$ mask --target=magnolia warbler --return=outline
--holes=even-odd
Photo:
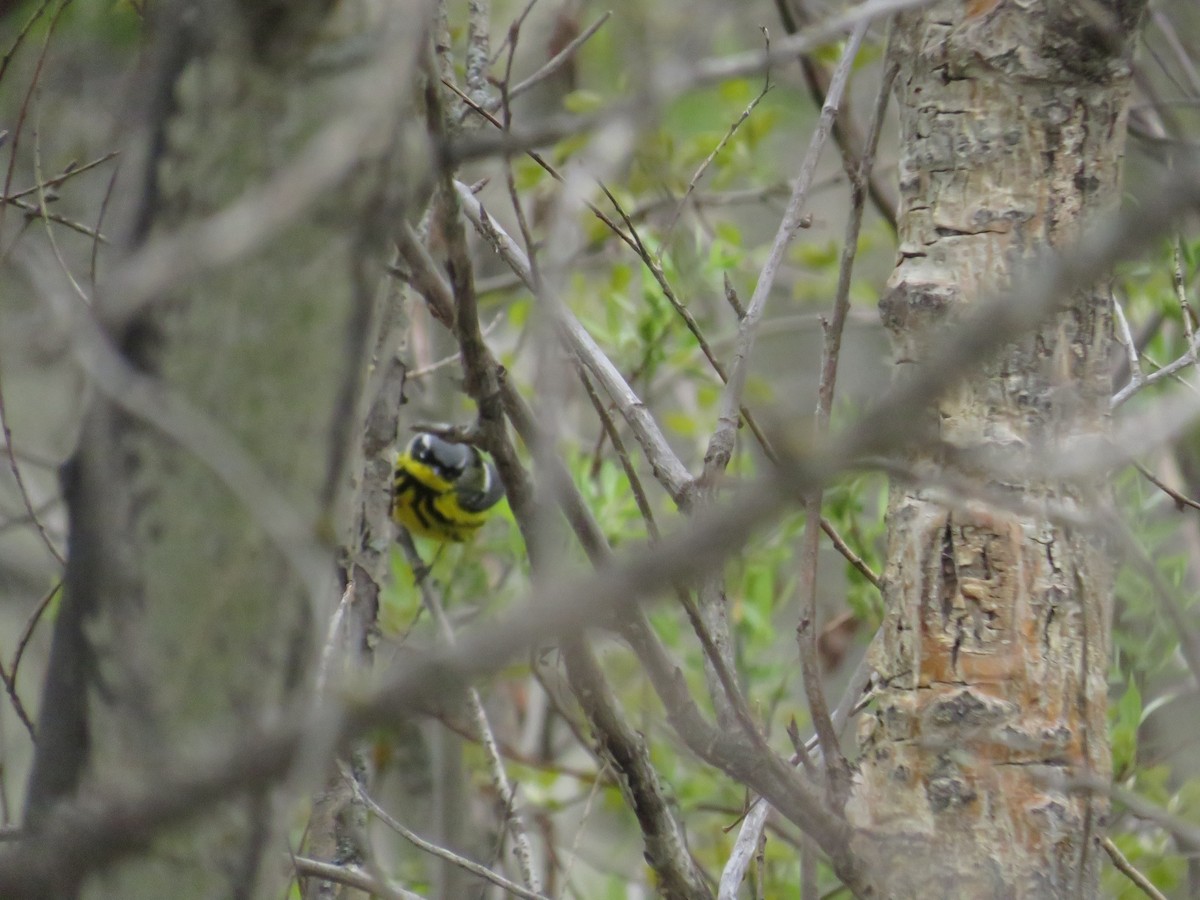
[[[486,520],[488,513],[505,494],[496,467],[473,446],[451,443],[431,433],[422,432],[416,435],[395,461],[391,515],[394,521],[414,534],[446,542],[462,542],[473,536]]]

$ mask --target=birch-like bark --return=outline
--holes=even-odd
[[[847,812],[858,831],[857,846],[880,897],[955,896],[981,898],[1097,896],[1100,848],[1108,806],[1100,797],[1054,790],[1043,777],[1048,770],[1109,776],[1105,709],[1113,571],[1097,537],[1032,515],[948,508],[929,499],[920,487],[893,485],[890,498],[885,622],[871,658],[880,682],[874,712],[862,723],[860,771]],[[1075,3],[947,0],[896,19],[892,58],[900,67],[897,90],[901,128],[899,260],[879,309],[893,337],[898,375],[926,361],[948,322],[968,306],[1007,288],[1018,271],[1048,251],[1068,252],[1081,233],[1118,204],[1133,41],[1144,0]],[[1030,501],[1088,505],[1102,490],[1100,472],[1089,482],[989,476],[988,453],[1015,453],[1036,472],[1041,461],[1106,432],[1113,325],[1108,285],[1079,285],[1053,318],[982,365],[965,383],[948,387],[929,412],[930,447],[915,454],[922,463],[954,456],[961,473]]]

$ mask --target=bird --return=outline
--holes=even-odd
[[[494,464],[471,445],[452,443],[430,432],[419,432],[395,458],[391,513],[393,521],[413,534],[443,542],[463,543],[475,534],[504,495],[504,488]]]

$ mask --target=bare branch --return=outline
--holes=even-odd
[[[524,132],[443,143],[439,148],[446,161],[457,164],[471,160],[524,151],[594,128],[601,124],[638,119],[650,103],[659,104],[694,89],[740,77],[762,74],[771,66],[822,46],[858,25],[901,11],[928,5],[934,0],[868,0],[845,13],[829,17],[816,26],[778,41],[770,51],[749,52],[702,61],[689,66],[665,66],[650,75],[641,94],[633,99],[617,103],[597,114],[586,116],[569,116],[546,119],[536,127]]]
[[[854,178],[867,144],[860,126],[851,113],[850,104],[846,101],[834,123],[833,134],[841,152],[847,175]],[[894,233],[897,227],[896,221],[898,202],[894,186],[883,180],[873,168],[867,174],[869,195],[876,209]],[[801,65],[808,88],[817,104],[824,104],[832,75],[828,65],[811,53],[801,57]],[[775,4],[785,28],[789,34],[795,34],[802,25],[811,25],[814,18],[805,0],[776,0]]]
[[[360,800],[388,827],[406,840],[426,853],[454,864],[469,872],[502,888],[515,896],[531,900],[549,900],[543,894],[523,887],[491,870],[445,848],[424,840],[393,817],[372,798],[362,790],[355,780],[353,787]]]
[[[65,565],[65,559],[50,537],[35,507],[18,461],[9,422],[4,396],[3,383],[0,379],[0,432],[2,432],[10,470],[30,522],[34,525],[43,545],[60,566]]]
[[[508,92],[508,100],[514,100],[560,70],[576,53],[612,16],[612,11],[605,11],[597,20],[565,46],[534,73],[512,87]],[[501,100],[494,99],[484,107],[493,112],[500,107]]]
[[[382,897],[386,900],[425,900],[420,895],[382,882],[370,873],[356,867],[338,865],[300,856],[292,856],[291,862],[297,874],[358,889]]]
[[[522,816],[518,810],[516,791],[509,778],[492,728],[479,693],[474,687],[468,687],[466,692],[478,739],[483,749],[494,787],[507,813],[505,823],[513,835],[517,860],[525,885],[534,893],[541,893],[541,881],[534,869],[532,845]],[[428,578],[417,578],[423,604],[429,612],[446,644],[452,647],[456,642],[454,629],[437,593],[430,587]],[[402,530],[398,540],[413,572],[429,571],[408,533]]]
[[[1180,39],[1174,26],[1168,17],[1161,9],[1156,8],[1151,10],[1150,17],[1163,36],[1185,74],[1193,94],[1200,95],[1200,75],[1194,63]]]
[[[471,0],[468,4],[468,25],[466,59],[466,79],[467,91],[477,103],[484,104],[488,102],[491,92],[487,79],[487,71],[489,67],[490,0]]]
[[[1112,862],[1115,868],[1123,874],[1148,897],[1152,900],[1167,900],[1166,896],[1156,889],[1147,877],[1134,867],[1109,837],[1103,837],[1102,846]]]
[[[738,338],[728,381],[722,395],[716,426],[705,455],[704,481],[709,484],[725,469],[732,453],[741,404],[758,325],[768,297],[773,287],[777,270],[801,220],[801,214],[820,153],[828,137],[830,128],[847,81],[852,61],[865,34],[868,20],[863,20],[857,27],[842,56],[819,120],[798,173],[788,205],[760,274],[745,314],[739,321]]]
[[[1135,383],[1140,386],[1144,378],[1138,359],[1138,349],[1119,299],[1114,298],[1113,307],[1118,326],[1118,336],[1126,352],[1127,363],[1129,368],[1131,383]]]
[[[399,99],[410,89],[416,45],[413,40],[401,45],[389,44],[389,52],[362,76],[372,88],[361,93],[363,102],[337,115],[268,181],[245,190],[234,202],[209,216],[191,221],[177,230],[154,237],[121,263],[101,288],[100,298],[108,324],[127,321],[145,304],[168,288],[175,289],[206,271],[242,259],[294,221],[325,192],[330,190],[363,160],[364,148],[374,148],[396,136],[389,133]],[[412,177],[415,182],[428,163],[414,157]],[[405,123],[404,127],[416,128],[416,123]]]
[[[772,807],[760,797],[756,797],[752,803],[742,822],[739,832],[721,875],[718,900],[736,900],[764,828]],[[832,715],[834,725],[840,737],[843,733],[851,718],[863,706],[863,698],[872,673],[865,653],[848,681],[842,697]],[[821,754],[816,735],[801,744],[805,754]],[[797,755],[791,762],[800,762],[801,758]]]
[[[667,73],[663,80],[668,89],[688,89],[726,80],[764,73],[769,67],[817,49],[857,26],[896,13],[929,5],[933,0],[867,0],[840,14],[824,17],[820,23],[774,42],[773,47],[766,51],[751,51],[724,57],[701,61],[680,71]]]
[[[801,544],[799,586],[801,613],[797,634],[805,693],[824,759],[830,800],[835,809],[840,809],[848,799],[851,779],[848,763],[842,753],[824,694],[817,654],[817,573],[821,512],[823,492],[820,485],[804,496],[805,526]],[[874,149],[895,70],[890,68],[881,85],[871,140],[864,155],[863,164],[852,184],[851,212],[847,222],[832,320],[826,328],[814,421],[815,433],[820,434],[827,432],[831,416],[843,330],[849,307],[849,293],[865,199],[865,182],[874,158]],[[817,135],[832,122],[849,73],[850,66],[865,35],[866,25],[859,24],[849,40],[833,76],[810,152],[814,167],[819,148]]]
[[[671,217],[662,230],[663,248],[680,217],[688,201],[700,180],[713,162],[762,100],[771,89],[770,72],[768,68],[762,88],[740,115],[731,125],[723,137],[704,159],[694,172],[683,195],[679,200]],[[764,27],[763,30],[765,49],[769,50],[770,44],[769,35]],[[657,259],[661,259],[662,250],[661,248]]]
[[[256,734],[244,733],[197,744],[197,757],[169,774],[132,782],[132,786],[95,793],[48,813],[40,830],[0,849],[0,895],[15,898],[37,896],[65,869],[78,874],[100,869],[144,846],[162,827],[187,820],[220,799],[250,787],[258,789],[286,772],[309,733],[352,736],[417,706],[431,689],[444,690],[495,670],[527,648],[621,614],[680,578],[701,576],[741,547],[754,530],[767,526],[790,505],[790,499],[864,456],[895,450],[916,436],[919,409],[981,359],[1041,320],[1078,284],[1090,284],[1117,261],[1132,256],[1158,240],[1179,214],[1200,204],[1200,183],[1189,171],[1171,179],[1164,190],[1080,244],[1078,251],[1015,285],[1013,291],[982,303],[949,332],[927,365],[891,387],[854,425],[801,459],[797,456],[733,493],[729,504],[699,512],[682,531],[667,535],[652,547],[631,551],[596,575],[571,579],[553,578],[536,585],[527,605],[461,637],[458,644],[406,662],[375,692],[312,716],[307,707],[279,712]],[[736,736],[717,734],[705,757],[726,764],[732,774],[766,797],[774,808],[809,831],[840,870],[847,864],[848,827],[814,801],[785,762],[748,758]]]
[[[574,636],[562,641],[562,651],[570,683],[596,734],[605,758],[620,772],[630,806],[636,814],[645,840],[646,859],[658,876],[663,893],[678,900],[707,896],[706,883],[688,852],[684,829],[673,811],[649,757],[647,745],[627,721],[592,652],[583,638]],[[455,332],[462,352],[468,392],[478,404],[486,443],[502,461],[514,453],[512,447],[488,404],[505,393],[497,374],[499,370],[479,333],[474,301],[471,264],[467,254],[461,221],[456,217],[445,226],[451,257],[449,268],[456,305]],[[507,462],[500,467],[507,487],[511,476],[519,482],[514,493],[523,500],[512,504],[536,573],[547,569],[538,545],[537,505],[527,502],[528,491],[524,469],[509,471]],[[500,233],[468,188],[444,176],[447,197],[454,191],[477,228],[491,223],[494,235]],[[522,257],[522,274],[536,297],[542,298],[539,275],[528,258]],[[542,458],[540,431],[532,421],[532,446]],[[555,320],[562,318],[556,304],[543,303]],[[520,255],[520,251],[505,234],[505,246]],[[568,480],[561,490],[575,493]],[[510,33],[510,43],[515,44],[515,33]]]
[[[669,900],[701,900],[711,897],[706,880],[689,854],[684,828],[670,804],[658,773],[652,764],[646,742],[625,719],[594,655],[581,639],[567,639],[561,646],[572,689],[594,728],[602,757],[622,775],[618,781],[629,805],[636,815],[644,838],[646,860],[658,877],[660,892]]]
[[[1111,404],[1113,408],[1120,406],[1135,393],[1143,388],[1175,375],[1187,366],[1196,364],[1196,352],[1200,347],[1200,337],[1193,340],[1187,351],[1181,356],[1144,377],[1140,383],[1132,381],[1112,398]]]
[[[857,571],[870,583],[877,589],[882,590],[882,583],[879,575],[873,571],[865,561],[849,546],[835,528],[832,523],[822,516],[820,522],[821,528],[830,539],[834,547],[851,565]]]
[[[1189,846],[1200,846],[1200,828],[1146,800],[1133,792],[1111,784],[1107,779],[1091,774],[1068,774],[1056,771],[1046,771],[1042,778],[1047,784],[1063,789],[1107,795],[1124,806],[1133,814],[1156,824]]]
[[[22,628],[17,644],[13,659],[11,676],[15,686],[20,665],[27,647],[35,629],[54,598],[62,588],[62,583],[60,579],[55,585],[42,595]]]
[[[652,467],[656,478],[666,488],[678,505],[686,507],[692,479],[641,400],[571,312],[556,303],[555,312],[563,339],[613,401],[626,419]],[[467,186],[456,182],[455,187],[467,217],[513,270],[533,291],[535,284],[529,261],[521,250],[485,210]]]
[[[1158,478],[1148,469],[1140,463],[1134,463],[1135,468],[1146,479],[1165,493],[1181,511],[1186,506],[1200,511],[1200,503],[1187,497],[1171,487]]]

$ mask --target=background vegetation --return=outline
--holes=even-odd
[[[537,267],[530,275],[551,299],[536,296],[478,229],[467,228],[483,335],[516,393],[532,405],[542,446],[518,445],[545,501],[536,530],[523,535],[507,503],[472,544],[442,547],[418,540],[413,557],[375,535],[387,563],[370,662],[347,673],[340,689],[353,698],[458,632],[478,636],[521,605],[533,589],[526,539],[541,547],[543,584],[588,565],[589,554],[552,503],[566,494],[549,459],[558,458],[608,546],[617,553],[682,530],[686,517],[661,470],[669,451],[701,482],[695,505],[720,504],[772,467],[755,429],[784,457],[819,443],[813,414],[852,204],[850,177],[873,126],[882,135],[856,248],[831,432],[853,423],[889,385],[892,359],[876,308],[895,257],[895,121],[871,119],[882,80],[886,20],[876,21],[852,59],[838,132],[820,149],[820,96],[846,48],[845,28],[833,29],[802,65],[793,54],[731,78],[702,71],[778,44],[788,31],[771,3],[495,3],[490,10],[447,4],[439,66],[450,87],[440,94],[463,159],[455,174]],[[130,109],[149,45],[146,7],[133,2],[0,2],[0,156],[5,174],[0,216],[0,398],[7,455],[0,476],[0,669],[7,697],[0,709],[0,826],[19,834],[42,683],[69,537],[57,469],[73,452],[93,384],[79,365],[67,317],[48,300],[37,271],[66,271],[89,293],[110,266],[109,217]],[[1116,297],[1131,354],[1113,361],[1114,423],[1157,423],[1111,473],[1117,508],[1136,540],[1119,573],[1109,683],[1114,780],[1111,855],[1141,872],[1153,889],[1115,866],[1104,871],[1106,896],[1200,896],[1197,660],[1189,657],[1200,575],[1200,446],[1196,439],[1196,298],[1200,252],[1193,221],[1186,219],[1151,252],[1118,268]],[[476,896],[485,889],[397,835],[383,815],[532,889],[511,851],[515,841],[531,844],[537,889],[547,897],[649,897],[662,874],[643,860],[643,829],[607,753],[601,752],[548,637],[477,680],[478,710],[456,685],[432,685],[417,702],[423,713],[377,723],[349,754],[368,774],[370,859],[349,855],[341,872],[428,896]],[[795,633],[812,628],[823,689],[833,705],[864,690],[854,674],[881,619],[887,462],[865,460],[826,485],[814,622],[801,569],[802,503],[765,516],[750,542],[730,555],[723,577],[736,680],[767,743],[786,758],[811,729]],[[672,812],[686,827],[689,857],[714,894],[752,793],[684,746],[627,635],[593,618],[593,648],[627,725],[644,742]],[[1126,179],[1129,208],[1190,159],[1200,138],[1200,16],[1188,0],[1151,3],[1138,60]],[[477,413],[456,336],[429,306],[426,278],[402,252],[391,261],[383,340],[361,373],[378,375],[394,358],[404,364],[404,405],[392,408],[401,445],[416,425],[474,425]],[[733,372],[742,319],[803,166],[815,165],[797,229],[763,308],[740,402],[746,412],[726,472],[707,462],[729,398],[712,360]],[[772,815],[740,896],[836,896],[840,880],[793,823]],[[706,697],[705,649],[683,601],[698,584],[679,578],[646,613],[694,698]],[[638,403],[616,400],[594,371],[552,338],[559,321],[552,304],[572,314],[635,394],[667,443],[654,455],[627,417]],[[437,265],[458,258],[438,205],[408,204],[404,216]],[[313,773],[290,792],[285,837],[296,855],[308,854]],[[298,863],[270,896],[296,895],[315,870]],[[830,22],[838,10],[804,0],[802,21]],[[367,459],[346,480],[359,492],[377,485]],[[480,712],[491,725],[495,747],[481,739]],[[511,155],[497,152],[508,120]],[[483,51],[487,78],[468,66]]]

